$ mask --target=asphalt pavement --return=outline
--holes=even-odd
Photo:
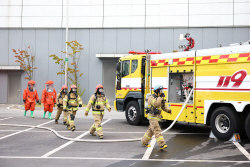
[[[37,166],[89,166],[126,167],[141,166],[145,167],[154,166],[210,166],[250,166],[250,142],[244,135],[239,143],[228,141],[223,141],[209,138],[210,128],[203,125],[190,124],[178,122],[167,132],[163,134],[168,147],[165,151],[161,151],[157,143],[151,142],[152,148],[143,147],[140,141],[130,142],[98,143],[68,141],[59,138],[50,131],[25,127],[12,127],[0,126],[0,167],[10,167],[15,166],[22,167]],[[72,132],[67,129],[60,118],[58,125],[52,120],[42,118],[43,112],[40,108],[34,112],[35,118],[29,118],[29,111],[24,118],[22,108],[11,105],[0,105],[0,124],[37,125],[35,126],[48,127],[54,129],[61,135],[72,138],[99,140],[97,136],[91,136],[87,131],[93,123],[93,118],[91,114],[87,117],[84,116],[84,107],[78,111],[75,119],[76,131]],[[115,139],[130,139],[141,138],[148,128],[148,124],[144,124],[139,126],[132,126],[127,123],[124,112],[117,112],[112,108],[111,112],[105,111],[105,115],[103,121],[104,140]],[[162,130],[168,127],[164,122],[161,126]],[[53,110],[52,117],[54,118],[57,110]]]

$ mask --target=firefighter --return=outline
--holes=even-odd
[[[155,135],[156,140],[161,150],[162,150],[168,147],[167,146],[161,133],[161,129],[158,122],[159,121],[161,120],[161,112],[162,110],[166,112],[171,114],[171,109],[170,109],[165,105],[165,101],[163,99],[165,96],[163,92],[163,86],[159,85],[157,85],[154,87],[154,91],[155,93],[148,98],[148,112],[147,110],[148,115],[148,119],[150,124],[147,131],[141,140],[143,145],[147,147],[151,147],[150,146],[148,143],[153,135]]]
[[[82,101],[80,97],[77,93],[77,87],[74,85],[72,85],[71,84],[69,93],[66,95],[65,96],[63,100],[63,110],[68,113],[67,114],[68,117],[67,122],[66,124],[68,129],[73,131],[75,130],[75,126],[74,121],[76,113],[78,109],[78,105],[80,107],[82,107]]]
[[[36,82],[32,80],[30,80],[27,85],[27,88],[24,90],[23,95],[23,101],[25,104],[25,109],[24,116],[26,116],[27,111],[30,110],[30,117],[33,118],[34,118],[33,113],[35,109],[35,106],[36,102],[39,103],[39,99],[38,94],[36,89],[35,91],[35,84]]]
[[[63,85],[61,89],[60,93],[57,94],[57,100],[56,98],[57,108],[57,113],[55,119],[55,123],[58,124],[58,120],[62,112],[63,111],[63,124],[66,125],[67,117],[67,115],[65,111],[64,112],[63,109],[63,99],[65,96],[66,94],[67,96],[68,87],[65,85]]]
[[[103,91],[103,86],[100,84],[96,86],[96,90],[94,94],[95,95],[92,95],[90,99],[86,108],[85,115],[86,116],[88,116],[88,113],[92,105],[92,112],[95,123],[91,126],[89,130],[91,135],[96,136],[95,131],[97,131],[97,133],[100,139],[103,139],[103,134],[102,130],[101,123],[102,120],[104,115],[104,111],[105,107],[107,108],[110,113],[111,109],[111,108],[109,104],[108,100],[105,95]]]
[[[48,119],[52,119],[51,116],[53,109],[53,108],[56,103],[56,92],[53,85],[54,85],[54,82],[50,80],[45,83],[45,88],[42,93],[42,95],[41,102],[43,107],[44,105],[44,112],[43,117],[44,119],[47,111],[49,112],[48,115]]]

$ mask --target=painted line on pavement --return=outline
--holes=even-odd
[[[0,138],[0,140],[5,139],[5,138],[13,136],[23,132],[29,131],[30,130],[35,128],[27,128],[29,129],[22,130],[15,133],[13,133],[11,134]],[[51,121],[46,122],[42,124],[36,126],[41,126],[49,123],[55,120],[51,120]]]
[[[8,117],[6,118],[0,119],[0,121],[3,120],[9,119],[14,117]]]
[[[52,159],[69,160],[108,160],[115,161],[113,160],[124,161],[146,161],[170,162],[200,162],[217,163],[249,163],[250,165],[250,161],[236,161],[218,160],[199,160],[192,159],[194,160],[182,159],[144,159],[146,160],[142,159],[122,158],[101,158],[97,157],[93,158],[87,157],[31,157],[13,156],[0,156],[0,159],[36,159]]]
[[[182,135],[190,135],[188,134],[192,135],[197,134],[209,135],[209,133],[163,133],[166,134],[180,135],[184,134]],[[127,134],[143,134],[146,132],[111,132],[105,131],[105,133],[109,133],[111,134],[113,133],[117,133],[124,134],[122,133]],[[29,131],[32,132],[51,133],[51,131],[46,131],[42,130],[38,131],[39,130],[32,130],[34,131]],[[0,130],[0,132],[2,131],[7,132],[18,131],[20,130]],[[73,133],[70,131],[55,131],[59,133],[59,132],[64,133]],[[74,133],[83,133],[88,131],[74,131]],[[103,128],[104,130],[106,129],[104,128]]]
[[[155,145],[156,141],[155,137],[152,137],[152,139],[150,143],[148,143],[152,146],[150,147],[148,147],[143,157],[141,158],[144,160],[150,159],[149,158],[152,152]]]
[[[15,105],[12,105],[6,108],[9,110],[11,110],[9,109]]]
[[[47,157],[55,153],[56,152],[57,152],[62,149],[73,143],[74,143],[74,141],[70,141],[66,143],[51,151],[41,156],[41,157],[45,158],[43,157]],[[86,132],[75,138],[75,139],[79,139],[88,134],[89,134],[89,131]],[[104,121],[101,125],[105,124],[106,123],[112,119],[107,119],[109,120]]]
[[[248,158],[249,161],[250,159],[250,154],[237,142],[233,142],[238,149]]]

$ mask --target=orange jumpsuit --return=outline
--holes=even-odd
[[[44,103],[44,111],[47,112],[47,111],[52,112],[53,110],[54,105],[56,102],[56,93],[55,88],[53,92],[47,92],[45,88],[42,93],[42,96],[41,103]]]
[[[38,101],[39,99],[38,94],[36,90],[34,91],[29,91],[28,85],[27,87],[24,91],[23,94],[23,98],[25,101],[25,110],[28,111],[28,110],[33,111],[35,110],[35,105],[37,100]]]

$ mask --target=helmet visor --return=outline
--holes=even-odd
[[[35,91],[35,84],[28,84],[29,91]]]
[[[68,90],[67,89],[63,89],[63,92],[66,93],[67,93]]]
[[[160,91],[160,93],[164,93],[163,90],[164,89],[160,89],[159,93]]]
[[[104,93],[103,88],[99,88],[98,91],[99,93],[103,93],[103,91]]]
[[[77,92],[77,88],[72,88],[73,93],[74,92]]]
[[[53,89],[53,84],[46,84],[46,91],[49,92],[53,92],[54,88]]]

